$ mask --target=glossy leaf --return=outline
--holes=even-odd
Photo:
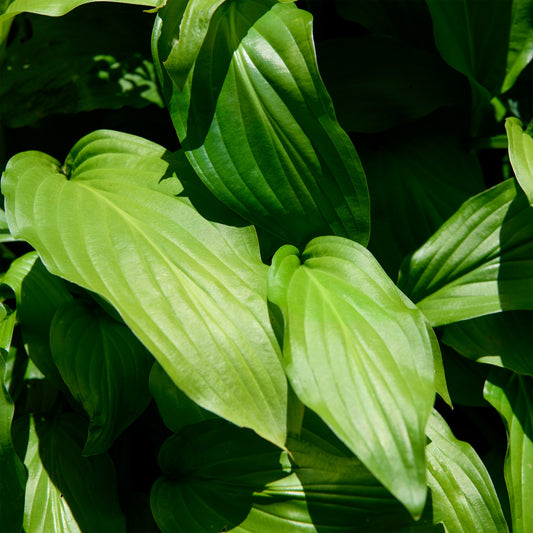
[[[0,523],[6,532],[14,532],[21,531],[24,511],[24,489],[27,477],[27,473],[14,448],[11,435],[11,428],[14,411],[14,405],[5,380],[6,374],[6,358],[11,342],[16,314],[7,310],[5,306],[0,304],[0,366],[0,508]]]
[[[84,300],[77,300],[61,306],[55,314],[51,324],[50,335],[50,344],[52,355],[62,377],[72,394],[88,414],[90,422],[87,440],[83,451],[84,455],[93,455],[105,452],[119,434],[135,420],[146,408],[151,398],[148,388],[148,377],[153,360],[145,348],[125,325],[116,321],[95,304]]]
[[[490,374],[485,386],[485,398],[496,408],[503,418],[506,425],[509,442],[505,464],[505,478],[510,499],[513,533],[526,533],[533,530],[533,378],[529,376],[519,376],[510,372],[498,371]],[[531,355],[531,349],[527,354]]]
[[[428,241],[403,263],[400,273],[399,286],[420,308],[433,326],[451,323],[504,310],[533,309],[533,209],[513,180],[508,180],[464,202],[459,209]]]
[[[269,300],[282,311],[284,319],[283,351],[286,371],[293,389],[303,403],[315,411],[385,487],[406,506],[413,515],[420,515],[426,499],[424,444],[424,428],[433,405],[435,392],[432,342],[423,315],[395,286],[368,251],[356,243],[337,237],[323,237],[312,240],[299,259],[297,249],[290,246],[280,249],[274,257],[269,277]]]
[[[531,356],[531,350],[533,346],[533,311],[508,311],[451,324],[443,328],[441,341],[453,348],[462,355],[478,362],[487,363],[506,368],[521,374],[533,375],[533,360]]]
[[[215,196],[243,217],[288,242],[301,243],[316,235],[335,233],[366,243],[368,239],[368,194],[364,173],[352,143],[336,120],[331,101],[318,72],[311,34],[311,16],[291,3],[279,3],[275,0],[253,0],[225,2],[211,15],[208,27],[203,26],[201,39],[196,31],[180,31],[178,44],[173,47],[179,30],[177,20],[203,21],[212,11],[204,8],[221,4],[218,0],[205,1],[193,0],[183,16],[183,2],[172,3],[158,12],[153,41],[154,61],[159,67],[172,119],[182,146],[195,170]],[[187,51],[186,57],[177,55],[179,50]]]
[[[260,440],[250,432],[229,425],[219,420],[212,420],[190,426],[166,441],[160,452],[159,461],[164,474],[154,485],[151,496],[152,508],[158,524],[163,533],[203,533],[207,531],[232,531],[236,533],[270,531],[285,533],[317,532],[397,531],[400,527],[415,524],[408,513],[371,475],[356,458],[345,456],[326,441],[308,430],[301,440],[290,439],[288,443],[293,462],[289,461],[287,454]]]
[[[64,166],[43,153],[27,152],[14,157],[8,164],[2,181],[10,227],[14,234],[30,242],[39,251],[48,270],[101,295],[117,308],[126,323],[157,359],[174,382],[198,404],[239,425],[250,427],[266,438],[282,446],[285,440],[286,424],[286,381],[280,361],[279,348],[268,322],[266,299],[266,268],[260,260],[255,232],[251,227],[236,228],[210,222],[199,215],[185,197],[174,197],[183,190],[171,165],[172,157],[160,146],[130,135],[101,130],[83,138],[71,151]]]
[[[29,475],[25,493],[24,529],[25,533],[40,533],[47,531],[58,533],[100,533],[104,531],[125,532],[125,521],[119,505],[114,468],[109,456],[105,454],[89,458],[82,457],[82,448],[86,430],[85,424],[82,418],[73,414],[65,414],[53,421],[43,422],[39,420],[23,418],[17,421],[17,448],[21,449]]]
[[[483,463],[475,451],[468,443],[457,440],[444,420],[437,412],[433,411],[426,430],[427,435],[431,442],[426,447],[428,482],[432,495],[434,521],[443,523],[447,531],[470,533],[508,532],[508,529],[492,481]]]
[[[214,414],[202,408],[183,393],[174,383],[164,370],[159,363],[155,362],[151,370],[149,380],[150,391],[157,405],[160,414],[165,424],[172,432],[176,433],[185,426],[208,419],[217,417]]]
[[[507,119],[505,124],[509,141],[509,157],[516,177],[521,187],[525,193],[531,205],[533,205],[533,138],[522,130],[522,123],[517,119],[512,117]]]

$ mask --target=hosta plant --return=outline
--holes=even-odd
[[[477,1],[185,0],[118,2],[122,7],[82,1],[6,0],[0,6],[2,177],[0,316],[0,531],[5,532],[289,532],[527,532],[533,530],[533,157],[531,80],[533,49],[532,0],[504,0],[487,6]]]

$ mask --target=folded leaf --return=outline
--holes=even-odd
[[[148,378],[153,360],[145,348],[125,325],[116,321],[94,303],[84,300],[75,300],[60,307],[55,314],[51,324],[50,335],[50,345],[53,358],[63,379],[69,388],[72,395],[82,406],[89,416],[90,423],[88,437],[83,451],[84,455],[94,455],[105,452],[111,445],[117,436],[139,416],[147,406],[151,398],[148,388]]]
[[[490,374],[485,386],[484,396],[498,411],[503,418],[506,425],[509,442],[504,470],[511,508],[512,526],[513,533],[526,533],[533,530],[533,378],[529,376],[519,376],[513,373],[502,371],[497,371]]]
[[[9,162],[2,180],[10,229],[35,247],[50,271],[99,294],[117,309],[126,323],[157,359],[174,382],[189,396],[203,407],[239,425],[250,427],[266,438],[281,446],[285,443],[287,383],[280,361],[279,346],[270,327],[266,302],[266,267],[260,260],[256,235],[252,227],[236,228],[210,222],[199,215],[185,197],[175,197],[177,193],[187,194],[173,173],[172,156],[158,145],[131,135],[101,131],[83,138],[71,151],[64,166],[43,153],[29,152],[17,155]]]
[[[179,140],[193,167],[214,195],[246,219],[285,240],[297,244],[321,234],[339,234],[367,244],[369,229],[369,200],[364,173],[352,143],[336,120],[331,101],[318,72],[312,38],[311,15],[290,3],[280,3],[275,0],[240,0],[222,3],[218,0],[192,0],[185,10],[184,2],[171,3],[158,12],[152,47]]]
[[[358,244],[339,237],[320,237],[312,241],[306,248],[299,263],[297,250],[293,247],[281,248],[274,257],[269,278],[269,300],[282,311],[284,319],[283,351],[286,371],[293,389],[303,403],[315,411],[385,487],[416,516],[422,512],[426,498],[424,445],[424,428],[432,408],[435,394],[435,383],[432,342],[423,315],[395,286],[368,251]]]
[[[24,524],[24,533],[41,533],[50,531],[56,533],[101,533],[105,531],[120,533],[125,531],[125,520],[119,505],[115,473],[112,461],[107,454],[101,454],[95,457],[87,458],[82,457],[82,448],[86,430],[85,421],[80,416],[72,414],[64,414],[52,421],[40,421],[33,417],[18,419],[15,428],[15,442],[22,455],[29,474],[25,497]]]
[[[426,430],[427,435],[431,442],[426,446],[428,481],[432,495],[434,523],[442,522],[447,531],[470,533],[508,532],[508,529],[492,481],[483,463],[472,447],[468,443],[457,440],[444,420],[437,412],[433,411]]]
[[[513,117],[507,119],[505,124],[509,143],[509,158],[517,179],[528,199],[530,204],[533,205],[533,138],[522,130],[522,123],[517,119]]]
[[[504,310],[533,309],[533,209],[513,180],[508,180],[477,195],[464,203],[454,215],[420,248],[410,257],[405,260],[400,271],[399,286],[420,308],[433,326],[451,323]]]

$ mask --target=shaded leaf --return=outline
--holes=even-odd
[[[368,194],[363,170],[351,141],[336,121],[331,101],[318,72],[312,39],[310,14],[289,3],[279,3],[275,0],[239,0],[223,3],[213,14],[203,40],[196,35],[179,34],[179,43],[173,48],[179,30],[177,21],[183,16],[183,2],[168,6],[158,12],[153,41],[154,60],[159,69],[173,122],[183,148],[195,170],[215,196],[240,215],[288,242],[301,243],[316,235],[334,233],[352,238],[365,244],[368,240]],[[188,21],[200,17],[205,1],[194,0],[187,8]],[[178,47],[187,50],[187,57],[176,56]],[[179,89],[186,71],[188,75],[183,90]],[[221,2],[211,0],[208,4],[213,6]]]
[[[533,205],[533,138],[527,133],[523,131],[521,122],[513,117],[509,117],[506,121],[505,125],[509,142],[509,158],[516,177],[521,187],[525,193],[531,205]]]
[[[464,203],[454,215],[446,221],[432,237],[410,257],[405,260],[400,271],[399,286],[420,308],[433,326],[451,323],[504,310],[533,309],[533,210],[513,180],[508,180],[475,196]]]
[[[199,215],[185,197],[176,197],[183,189],[173,172],[171,155],[158,145],[134,136],[100,130],[82,139],[71,151],[64,166],[42,153],[30,152],[19,154],[9,162],[2,180],[10,229],[38,249],[48,269],[104,297],[118,310],[126,323],[157,359],[171,378],[186,394],[203,407],[239,425],[250,427],[266,438],[281,446],[285,442],[287,385],[280,360],[279,347],[268,321],[266,298],[266,267],[260,260],[256,235],[252,227],[236,228],[210,222]]]
[[[65,414],[52,421],[43,421],[24,418],[17,420],[15,437],[17,448],[21,450],[29,474],[26,488],[24,518],[24,533],[41,533],[46,530],[56,533],[100,533],[104,531],[125,532],[125,521],[119,505],[114,468],[110,458],[105,454],[89,458],[82,457],[82,449],[86,428],[84,420],[76,414]]]
[[[83,451],[84,455],[93,455],[105,452],[120,433],[134,421],[146,408],[151,398],[148,388],[148,377],[153,360],[145,348],[125,325],[114,320],[96,305],[88,301],[78,300],[63,305],[57,310],[51,323],[50,336],[50,346],[53,358],[63,379],[75,399],[80,402],[89,417],[90,422],[87,440]]]
[[[485,398],[496,408],[503,418],[507,429],[509,444],[505,461],[505,478],[510,500],[513,532],[518,533],[525,533],[532,530],[533,524],[533,378],[529,376],[519,376],[515,374],[498,370],[490,374],[485,386]]]
[[[508,532],[508,529],[499,502],[490,477],[483,463],[472,447],[468,443],[457,440],[444,420],[437,412],[433,411],[426,429],[427,435],[431,441],[426,447],[428,482],[433,498],[433,518],[435,522],[442,522],[447,531],[470,533]]]
[[[356,243],[337,237],[323,237],[312,240],[299,259],[295,247],[284,247],[275,255],[269,276],[269,300],[281,309],[284,319],[284,356],[286,372],[294,390],[302,402],[319,414],[335,433],[376,477],[415,515],[420,515],[426,499],[424,447],[425,443],[424,428],[434,402],[435,384],[432,343],[426,321],[421,313],[395,286],[368,251]]]

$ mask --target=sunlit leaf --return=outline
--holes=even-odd
[[[399,286],[420,308],[433,326],[451,323],[504,310],[533,309],[533,208],[529,205],[525,196],[512,179],[508,180],[475,196],[464,203],[459,209],[428,241],[403,263],[400,273]]]
[[[443,523],[447,531],[470,533],[508,532],[508,530],[492,481],[483,463],[475,451],[468,443],[457,440],[444,420],[437,412],[433,411],[426,429],[427,435],[431,442],[426,446],[428,483],[432,494],[434,521]]]
[[[518,119],[511,117],[506,120],[506,128],[509,141],[509,158],[516,177],[521,187],[528,198],[530,204],[533,205],[533,138],[522,130],[522,124]]]
[[[220,5],[220,0],[194,0],[185,8],[183,2],[172,3],[158,12],[153,41],[154,61],[159,68],[171,115],[182,146],[196,171],[215,196],[243,217],[288,242],[301,243],[316,235],[333,233],[352,238],[365,244],[368,240],[368,194],[364,173],[352,143],[336,120],[331,101],[318,72],[312,38],[311,15],[290,3],[279,3],[275,0],[253,0],[225,2],[214,12],[206,7]],[[201,35],[193,30],[197,20],[203,25]],[[178,28],[178,22],[183,15],[186,28]],[[177,55],[180,49],[187,53],[185,57]],[[210,16],[208,28],[205,18]]]
[[[508,434],[509,444],[505,464],[505,477],[510,499],[513,533],[526,533],[533,530],[533,378],[529,376],[519,376],[513,373],[502,371],[497,371],[490,374],[485,386],[485,397],[498,411],[504,419]]]
[[[159,146],[139,137],[101,130],[83,138],[71,151],[64,165],[43,153],[29,152],[17,155],[8,164],[2,181],[10,228],[14,234],[30,242],[38,250],[48,270],[101,295],[117,309],[126,323],[157,359],[171,378],[186,394],[203,407],[239,425],[250,427],[279,446],[284,445],[286,428],[286,379],[280,362],[279,347],[268,321],[266,298],[266,267],[260,260],[256,235],[252,227],[236,228],[210,222],[200,216],[185,197],[175,197],[180,193],[186,195],[172,168],[172,156]]]
[[[148,378],[153,359],[140,342],[125,325],[116,321],[95,304],[86,300],[77,300],[61,306],[55,314],[51,324],[50,335],[50,345],[53,358],[63,379],[69,388],[74,398],[79,401],[89,416],[90,423],[88,437],[83,451],[84,455],[94,455],[106,451],[118,435],[138,417],[147,406],[151,398],[148,389]]]
[[[294,390],[303,403],[315,411],[378,479],[415,515],[420,515],[426,499],[424,444],[424,428],[433,406],[435,391],[432,342],[423,315],[395,286],[368,251],[356,243],[337,237],[321,237],[311,241],[299,259],[297,249],[291,246],[284,247],[275,255],[269,276],[269,300],[282,311],[284,319],[283,350],[286,372]]]

